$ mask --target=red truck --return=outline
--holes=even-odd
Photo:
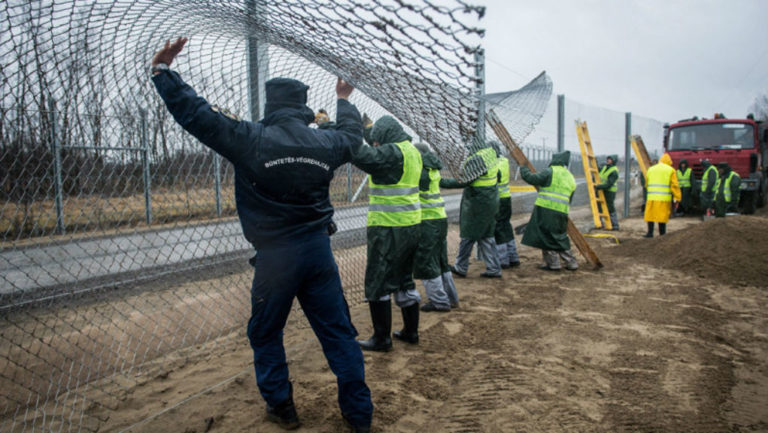
[[[703,172],[702,161],[707,159],[714,165],[725,161],[741,178],[741,193],[739,203],[742,213],[750,214],[768,202],[768,126],[763,122],[756,122],[751,115],[744,119],[728,119],[718,113],[711,119],[699,119],[695,117],[664,125],[664,149],[670,154],[676,169],[681,159],[686,159],[693,171],[693,193],[696,202],[701,188],[701,179]]]

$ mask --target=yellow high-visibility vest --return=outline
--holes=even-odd
[[[576,183],[574,177],[565,167],[559,166],[552,166],[552,181],[549,187],[540,187],[538,193],[535,205],[567,214],[569,213],[571,195],[572,195],[576,188]]]
[[[607,180],[611,173],[616,172],[618,175],[618,168],[614,165],[609,167],[606,163],[601,169],[599,174],[602,181],[604,184]],[[617,182],[613,182],[615,183],[607,190],[613,192],[617,192]]]
[[[509,184],[510,169],[508,160],[505,156],[500,156],[497,161],[498,167],[498,171],[500,175],[500,179],[498,182],[497,187],[499,194],[499,198],[507,198],[511,197],[510,189]]]
[[[444,201],[440,193],[439,183],[441,178],[440,171],[434,168],[427,168],[430,181],[428,190],[424,191],[420,190],[419,195],[421,210],[421,219],[426,220],[443,219],[447,218]]]
[[[672,175],[675,173],[675,169],[670,166],[663,163],[658,163],[648,169],[647,174],[648,183],[647,190],[647,201],[653,201],[672,202],[672,194],[670,184]]]
[[[401,150],[403,157],[403,173],[397,184],[383,185],[375,184],[370,177],[369,182],[369,206],[367,222],[367,226],[385,226],[389,227],[408,226],[419,224],[421,220],[421,211],[419,197],[419,181],[422,169],[422,162],[420,153],[408,140],[394,144]]]
[[[678,169],[676,172],[678,180],[679,186],[681,188],[686,188],[692,186],[691,181],[691,175],[692,171],[689,166],[683,173]]]

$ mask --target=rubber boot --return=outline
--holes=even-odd
[[[412,344],[418,344],[419,340],[418,332],[419,318],[419,303],[415,303],[407,307],[401,308],[404,326],[402,330],[394,332],[394,337],[402,341]]]
[[[392,342],[390,336],[392,320],[391,305],[391,300],[385,301],[370,301],[369,304],[374,332],[373,336],[367,340],[358,341],[362,350],[385,352],[391,350],[392,346]]]
[[[648,229],[647,233],[643,236],[646,238],[651,238],[653,237],[654,227],[654,223],[652,222],[648,222],[647,225]]]
[[[659,234],[661,235],[665,235],[666,233],[666,223],[659,223]]]
[[[610,219],[613,231],[618,231],[619,229],[619,222],[616,211],[614,212],[609,214]]]

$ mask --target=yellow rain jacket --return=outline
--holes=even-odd
[[[675,170],[672,166],[672,159],[668,154],[664,154],[658,163],[648,169],[646,177],[647,200],[645,208],[644,221],[649,222],[666,223],[669,221],[672,209],[673,201],[680,201],[681,197],[681,191],[679,187]]]

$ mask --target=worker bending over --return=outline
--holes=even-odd
[[[538,187],[538,193],[530,219],[523,236],[522,244],[541,249],[544,262],[540,269],[552,271],[560,271],[562,267],[561,260],[567,269],[574,271],[578,269],[578,262],[571,252],[570,241],[567,234],[568,218],[571,200],[576,189],[576,183],[574,178],[567,168],[570,161],[570,151],[565,151],[553,155],[549,168],[533,174],[528,167],[522,166],[520,172],[523,180],[532,185]]]

